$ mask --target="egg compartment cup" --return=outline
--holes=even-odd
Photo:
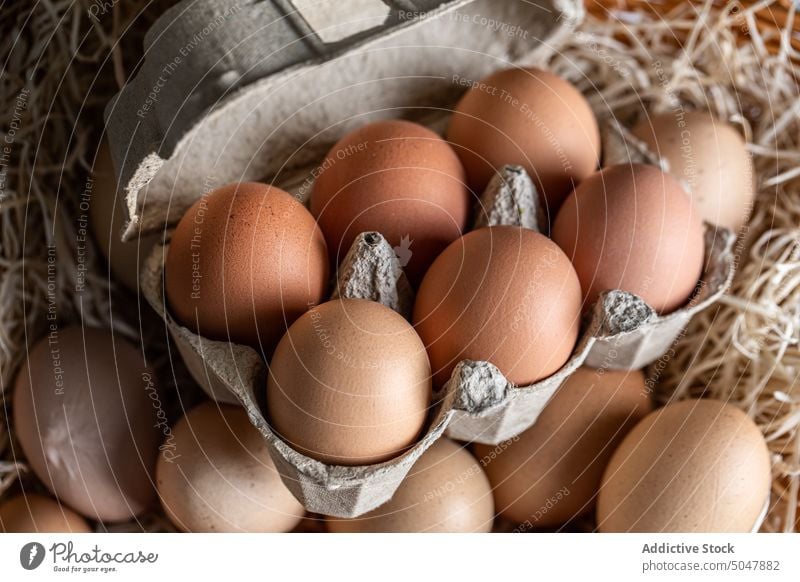
[[[533,423],[558,386],[579,366],[595,336],[602,336],[635,319],[634,315],[616,305],[623,293],[612,292],[604,296],[603,305],[611,306],[592,319],[596,331],[582,340],[583,348],[554,376],[527,388],[514,388],[494,365],[486,362],[460,361],[446,387],[433,395],[434,402],[425,434],[403,455],[382,463],[363,466],[341,466],[325,464],[298,452],[272,431],[260,405],[266,390],[266,366],[260,355],[251,347],[202,337],[176,322],[167,309],[163,286],[164,265],[169,245],[156,245],[146,262],[140,279],[143,296],[163,319],[190,373],[210,397],[221,402],[239,404],[245,408],[251,421],[264,436],[270,453],[286,486],[309,511],[340,517],[355,517],[372,510],[390,499],[420,455],[448,430],[454,439],[484,441],[511,437]],[[410,318],[414,295],[391,245],[379,233],[368,232],[358,235],[339,270],[331,297],[368,299],[379,302]],[[490,211],[485,219],[495,222],[498,217]],[[509,190],[497,188],[497,192],[509,194]]]
[[[454,413],[454,394],[447,390],[436,395],[425,433],[410,449],[400,456],[386,462],[363,466],[342,466],[325,464],[296,451],[272,431],[259,403],[266,394],[266,365],[254,348],[225,341],[210,340],[194,333],[174,320],[167,309],[163,287],[164,264],[168,248],[167,244],[156,246],[145,262],[141,278],[142,293],[148,302],[162,318],[192,376],[209,396],[217,401],[241,405],[245,408],[252,423],[262,434],[268,445],[269,452],[287,488],[309,511],[337,517],[355,517],[376,508],[390,499],[420,455],[443,434]],[[356,239],[340,269],[333,297],[371,299],[408,315],[413,304],[413,294],[391,246],[379,233],[363,233]]]
[[[706,224],[705,239],[706,257],[698,288],[685,306],[661,317],[643,300],[634,294],[619,290],[604,292],[593,307],[571,357],[554,375],[528,386],[516,386],[507,380],[497,368],[488,362],[463,361],[456,366],[448,383],[456,396],[454,417],[446,433],[453,439],[496,445],[517,435],[532,426],[558,387],[581,365],[604,369],[639,369],[653,362],[667,353],[693,315],[718,300],[731,283],[734,269],[732,248],[736,237],[728,230]],[[504,167],[493,177],[482,196],[476,215],[474,228],[496,225],[514,225],[541,231],[539,225],[544,224],[544,214],[534,184],[522,167],[509,165]]]
[[[315,164],[334,141],[358,125],[417,109],[427,111],[450,106],[466,88],[455,80],[476,81],[504,64],[535,65],[545,61],[562,36],[584,17],[582,2],[555,0],[540,6],[523,2],[451,1],[388,32],[276,72],[264,70],[261,33],[268,20],[259,10],[270,3],[231,2],[240,8],[209,33],[210,38],[181,63],[144,118],[133,114],[146,98],[149,80],[157,79],[182,40],[194,36],[197,26],[219,13],[221,4],[208,0],[184,1],[163,15],[146,39],[146,62],[134,80],[108,106],[106,118],[128,218],[124,239],[157,230],[177,221],[202,193],[232,181],[282,175]],[[256,398],[266,389],[266,367],[260,355],[250,347],[202,338],[174,321],[165,307],[163,272],[168,245],[157,245],[142,267],[141,292],[162,318],[191,374],[211,397],[221,402],[242,404],[262,434],[289,490],[311,511],[342,517],[357,517],[389,499],[418,456],[446,430],[452,438],[496,444],[530,427],[557,388],[581,364],[612,368],[638,368],[660,357],[693,314],[715,300],[729,283],[732,270],[732,238],[719,231],[706,239],[708,254],[701,287],[693,302],[668,316],[659,317],[636,296],[614,290],[601,296],[570,360],[552,376],[527,387],[515,387],[489,362],[461,362],[440,394],[427,432],[406,454],[381,464],[360,467],[328,466],[295,451],[271,431]],[[333,297],[360,297],[380,302],[409,317],[414,296],[389,244],[377,233],[364,233],[356,240],[339,272]],[[542,215],[531,181],[520,168],[507,167],[485,194],[475,225],[514,224],[539,231]],[[532,34],[528,38],[500,36],[485,27],[465,25],[474,14],[517,24]]]
[[[244,406],[253,424],[260,430],[288,488],[309,511],[340,517],[356,517],[389,500],[417,458],[445,432],[453,439],[497,445],[532,426],[557,389],[582,364],[615,369],[640,367],[662,355],[694,313],[716,300],[732,278],[732,233],[708,227],[706,233],[707,258],[702,277],[709,279],[684,308],[660,318],[639,296],[618,290],[603,293],[593,308],[571,358],[554,375],[528,386],[516,387],[491,363],[465,360],[458,363],[445,387],[434,396],[434,411],[426,434],[406,453],[385,463],[363,466],[330,466],[299,453],[271,431],[256,397],[266,390],[266,366],[258,352],[247,346],[204,338],[174,321],[166,307],[162,275],[169,245],[157,245],[145,263],[140,284],[144,297],[162,318],[191,374],[212,399]],[[415,296],[391,245],[378,232],[365,232],[356,238],[338,271],[331,298],[364,298],[384,304],[409,319]],[[494,225],[514,225],[538,230],[542,212],[535,187],[523,167],[505,165],[487,186],[476,212],[475,227]]]

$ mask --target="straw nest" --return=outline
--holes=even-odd
[[[561,53],[554,66],[567,70],[577,63],[600,90],[595,109],[624,121],[638,114],[643,105],[652,113],[682,109],[704,109],[741,127],[754,163],[757,195],[748,224],[741,230],[736,250],[738,271],[730,293],[718,305],[696,316],[669,352],[649,369],[650,381],[658,384],[660,400],[705,396],[730,402],[748,413],[761,428],[773,455],[773,484],[771,506],[762,531],[791,531],[795,527],[800,487],[800,385],[798,378],[800,327],[800,98],[800,20],[795,20],[795,5],[786,0],[748,3],[707,3],[663,2],[656,10],[642,2],[595,2],[590,6],[592,15]]]
[[[732,290],[719,304],[696,317],[672,349],[648,371],[662,401],[701,395],[723,399],[745,410],[758,423],[773,453],[773,498],[764,531],[792,531],[800,489],[800,389],[797,378],[800,351],[800,103],[798,87],[800,57],[793,5],[785,0],[767,0],[747,6],[710,1],[700,5],[664,2],[656,10],[637,2],[591,2],[588,19],[562,41],[550,65],[589,93],[601,120],[614,116],[626,124],[641,114],[681,108],[706,110],[741,127],[754,161],[758,193],[749,224],[741,231],[737,252],[739,268]],[[0,417],[0,497],[20,480],[35,483],[18,454],[14,454],[8,423],[11,403],[8,389],[28,346],[44,333],[50,315],[62,324],[82,320],[86,326],[106,326],[137,341],[140,328],[147,337],[153,321],[134,307],[129,314],[118,309],[126,294],[108,279],[108,271],[90,241],[79,249],[76,242],[84,233],[79,202],[102,130],[98,122],[105,102],[135,69],[141,54],[143,32],[171,1],[38,0],[34,3],[14,3],[2,11],[1,33],[0,117],[8,150],[0,159],[0,389],[4,412]],[[165,370],[161,382],[171,394],[179,385],[184,407],[196,392],[176,362],[165,361],[162,340],[146,338],[152,365]],[[162,515],[154,514],[115,530],[172,530]],[[76,278],[86,276],[85,292],[76,292]]]

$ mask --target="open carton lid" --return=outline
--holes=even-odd
[[[203,193],[234,181],[281,179],[284,173],[317,161],[332,143],[352,128],[379,119],[412,116],[451,106],[470,83],[503,66],[541,64],[559,38],[583,19],[583,4],[574,0],[511,1],[481,0],[354,0],[365,8],[355,16],[333,0],[277,0],[254,2],[247,0],[184,0],[161,15],[145,38],[145,59],[138,73],[107,106],[105,115],[109,138],[127,218],[122,240],[160,230],[176,222]]]

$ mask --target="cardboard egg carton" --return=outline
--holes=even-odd
[[[309,191],[308,171],[344,133],[371,121],[448,108],[473,83],[503,65],[538,66],[583,17],[583,3],[576,0],[545,0],[536,3],[487,0],[385,0],[391,15],[381,27],[333,42],[295,14],[288,15],[284,39],[271,24],[285,2],[239,0],[183,0],[157,21],[145,40],[146,59],[133,81],[109,104],[105,117],[127,217],[123,240],[173,225],[202,194],[232,181],[265,179],[281,186],[288,172],[299,171],[305,177],[296,195],[302,200]],[[243,405],[263,437],[288,489],[311,511],[340,517],[356,517],[389,500],[417,458],[446,431],[453,438],[495,444],[530,427],[557,388],[579,366],[638,367],[660,356],[693,313],[719,297],[730,279],[732,237],[722,232],[707,235],[708,256],[703,277],[707,283],[687,307],[661,318],[637,297],[620,291],[607,292],[597,303],[570,360],[553,376],[526,387],[513,387],[491,363],[462,361],[435,400],[426,434],[402,456],[383,463],[357,467],[327,465],[297,452],[273,433],[263,413],[267,369],[259,353],[249,347],[202,338],[172,319],[164,303],[163,272],[168,245],[157,246],[143,265],[141,293],[164,320],[178,350],[194,378],[213,399]],[[332,297],[357,297],[381,302],[409,318],[414,296],[391,246],[378,233],[364,233],[357,239],[339,270]],[[542,224],[538,198],[529,177],[518,167],[506,167],[486,190],[474,227],[508,223],[538,230]],[[277,52],[272,60],[262,58],[275,38],[299,51]],[[487,20],[517,29],[499,29],[482,23]],[[302,28],[302,39],[289,38]]]
[[[456,365],[447,386],[455,395],[453,418],[446,432],[451,438],[494,445],[517,435],[532,426],[558,387],[580,366],[608,369],[640,369],[666,354],[693,315],[718,300],[730,285],[734,270],[733,246],[736,238],[730,231],[706,224],[705,239],[706,255],[700,281],[694,294],[684,306],[666,315],[659,315],[643,300],[634,294],[619,290],[603,292],[590,312],[572,356],[556,374],[528,386],[514,386],[492,363],[464,361]],[[511,225],[538,230],[538,225],[543,224],[544,216],[535,187],[524,169],[518,166],[505,166],[495,176],[483,194],[473,228],[496,225]]]
[[[544,63],[560,36],[567,36],[584,15],[583,1],[571,0],[510,1],[484,0],[368,0],[370,12],[355,16],[334,1],[294,4],[281,0],[181,0],[156,21],[144,39],[144,60],[138,72],[105,108],[105,121],[127,218],[122,240],[131,240],[141,232],[163,231],[165,224],[174,224],[203,193],[235,181],[269,180],[317,161],[344,133],[371,121],[448,108],[472,84],[503,65],[529,66]],[[365,28],[345,35],[351,27]]]
[[[144,40],[145,58],[136,75],[106,107],[105,119],[126,217],[123,241],[151,232],[165,232],[202,195],[231,181],[264,180],[281,185],[288,175],[318,162],[333,143],[350,130],[371,121],[441,111],[451,106],[470,84],[486,76],[502,63],[531,66],[545,62],[558,40],[583,19],[584,7],[580,0],[544,0],[535,3],[488,0],[382,0],[388,14],[381,22],[359,17],[368,27],[354,34],[331,36],[338,10],[346,27],[354,20],[333,2],[320,3],[309,13],[288,10],[283,0],[182,0],[158,18]],[[259,427],[289,489],[312,511],[342,517],[358,516],[388,500],[415,460],[445,429],[454,413],[450,392],[439,394],[428,432],[409,452],[390,462],[367,467],[329,467],[292,450],[272,434],[259,406],[265,390],[265,363],[252,348],[201,338],[173,320],[165,306],[162,275],[167,245],[155,247],[142,268],[141,293],[165,321],[177,349],[195,379],[213,399],[245,405],[254,424]],[[335,296],[360,296],[379,301],[408,316],[414,298],[398,264],[387,270],[394,254],[381,238],[361,237],[343,268]],[[325,26],[317,29],[313,21],[322,9],[327,11]],[[363,274],[377,271],[376,286],[363,284]],[[309,187],[301,182],[297,196],[303,200]]]
[[[448,389],[437,395],[425,435],[404,454],[387,462],[364,466],[341,466],[325,464],[298,452],[277,436],[271,429],[261,407],[266,395],[266,366],[260,355],[250,347],[201,337],[174,320],[165,305],[163,286],[163,271],[169,244],[157,246],[145,262],[141,278],[141,287],[144,297],[164,320],[178,350],[192,375],[210,397],[222,402],[240,404],[245,408],[251,421],[263,435],[280,475],[291,492],[309,511],[339,517],[354,517],[370,511],[389,500],[421,454],[444,433],[454,413],[454,394]],[[378,301],[398,311],[409,315],[413,300],[413,294],[391,246],[379,233],[364,233],[357,238],[339,272],[340,276],[335,286],[335,297],[372,299]]]
[[[223,402],[241,404],[267,441],[273,457],[289,490],[311,511],[341,517],[355,517],[389,500],[417,458],[444,433],[457,440],[496,444],[513,437],[532,426],[559,386],[581,365],[612,368],[639,367],[663,355],[665,347],[675,340],[690,317],[724,292],[732,274],[731,238],[709,229],[707,236],[708,257],[702,276],[710,282],[701,286],[687,306],[660,318],[642,299],[621,290],[604,292],[592,310],[571,358],[554,375],[528,386],[513,386],[492,363],[466,360],[458,363],[443,390],[436,395],[431,420],[426,435],[404,455],[380,464],[356,467],[327,465],[299,453],[272,432],[261,408],[266,389],[266,366],[258,353],[250,347],[204,338],[174,321],[165,305],[162,281],[168,245],[158,245],[147,259],[141,278],[142,294],[163,319],[188,369],[209,396]],[[377,231],[359,234],[338,271],[331,298],[354,298],[378,301],[409,319],[415,297],[391,245]],[[504,224],[536,229],[541,217],[538,193],[524,169],[518,166],[506,166],[490,182],[477,209],[474,227]]]

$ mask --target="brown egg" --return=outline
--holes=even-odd
[[[413,533],[446,532],[450,533],[489,532],[493,524],[494,512],[490,484],[477,461],[468,451],[449,439],[441,438],[426,451],[414,465],[390,501],[365,515],[352,519],[329,518],[327,525],[329,531],[336,533],[384,532],[395,533]]]
[[[478,191],[482,191],[496,171],[506,164],[517,164],[525,167],[545,200],[549,216],[553,217],[563,201],[576,184],[594,172],[599,161],[600,143],[598,124],[588,103],[581,93],[568,82],[549,72],[533,68],[523,69],[515,68],[496,72],[478,83],[465,94],[456,107],[447,131],[447,137],[464,163],[470,185]]]
[[[430,367],[424,346],[414,330],[403,317],[381,304],[364,300],[335,300],[314,308],[299,318],[280,342],[271,361],[267,390],[267,408],[273,429],[295,449],[308,456],[326,463],[344,465],[365,465],[387,460],[398,455],[417,441],[424,426],[431,396]]]
[[[326,291],[328,279],[328,261],[325,241],[313,218],[304,206],[283,190],[258,183],[239,183],[223,187],[198,200],[182,218],[173,234],[166,263],[165,290],[170,309],[178,321],[204,337],[246,344],[270,354],[287,327],[311,306],[321,301]]]
[[[86,191],[90,194],[89,203],[90,225],[99,247],[108,264],[113,277],[134,292],[138,292],[138,280],[141,267],[159,238],[159,234],[145,235],[124,243],[120,239],[125,222],[124,200],[118,196],[117,182],[109,147],[104,139],[98,150],[92,173],[92,184]]]
[[[580,280],[585,298],[585,309],[595,302],[602,291],[620,289],[638,295],[659,313],[666,314],[686,303],[696,286],[702,270],[704,255],[704,228],[686,193],[676,180],[653,166],[635,164],[610,166],[582,182],[565,202],[557,217],[552,233],[553,239],[571,259]]]
[[[572,353],[578,336],[581,306],[581,292],[578,279],[566,255],[549,239],[533,231],[517,227],[499,226],[479,229],[469,233],[450,245],[434,262],[420,287],[414,308],[414,325],[427,348],[434,374],[434,385],[441,386],[448,380],[455,365],[463,359],[492,362],[512,383],[526,385],[551,375],[563,365]]]
[[[53,332],[33,346],[16,380],[13,404],[14,428],[28,464],[55,496],[85,516],[101,521],[112,522],[125,521],[139,515],[152,506],[155,496],[151,477],[162,435],[159,418],[161,404],[153,374],[146,366],[138,349],[108,331],[88,328],[70,327]]]
[[[651,410],[651,400],[645,387],[644,376],[640,371],[599,371],[584,367],[575,371],[557,391],[533,426],[518,436],[497,446],[476,445],[476,453],[481,459],[493,488],[496,508],[499,513],[515,523],[531,527],[551,527],[560,525],[593,509],[603,472],[614,450],[628,431]]]
[[[711,223],[723,226],[736,231],[744,224],[751,210],[755,191],[754,175],[751,157],[747,151],[741,134],[730,125],[704,112],[664,113],[651,118],[647,116],[639,122],[632,133],[649,145],[652,150],[668,161],[670,174],[688,184],[693,202],[701,218]]]
[[[766,443],[756,424],[740,410],[721,401],[709,400],[688,400],[669,405],[650,414],[629,433],[615,452],[605,472],[597,506],[597,521],[599,529],[606,532],[708,532],[733,533],[751,531],[763,508],[771,487],[771,462]]]
[[[266,442],[260,433],[250,422],[244,409],[235,406],[205,403],[191,410],[178,421],[163,445],[156,472],[157,487],[165,512],[179,529],[188,532],[286,532],[297,526],[306,511],[284,485],[269,454]]]
[[[79,515],[67,507],[60,505],[57,501],[42,495],[28,493],[14,496],[0,504],[0,533],[90,533],[91,529],[85,520]]]
[[[798,506],[796,510],[796,512],[795,531],[800,534],[800,499],[798,499]]]
[[[432,261],[451,242],[460,236],[466,224],[471,202],[463,168],[456,154],[444,140],[431,130],[414,123],[394,120],[372,123],[347,134],[330,151],[320,167],[309,205],[325,235],[331,255],[337,262],[343,259],[357,235],[366,231],[378,231],[395,247],[400,260],[412,282],[417,284]]]

